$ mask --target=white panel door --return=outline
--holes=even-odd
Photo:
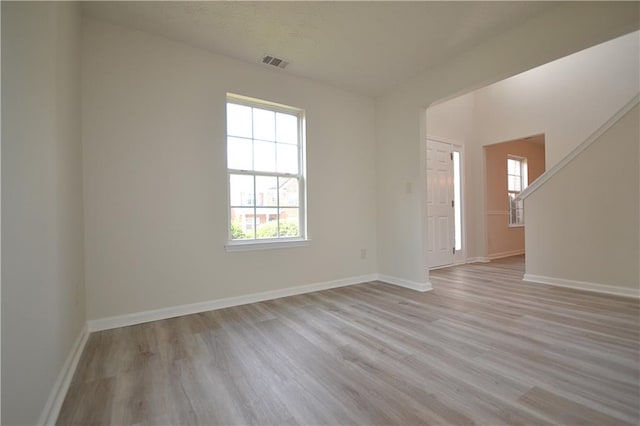
[[[429,268],[452,264],[454,260],[454,213],[453,198],[454,194],[453,187],[453,171],[452,148],[450,144],[429,140],[427,140],[427,227],[428,236],[427,259]]]

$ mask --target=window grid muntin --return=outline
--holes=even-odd
[[[251,242],[274,242],[306,239],[306,181],[304,175],[305,168],[304,155],[305,144],[304,137],[304,111],[296,108],[287,107],[266,101],[250,99],[228,94],[226,105],[233,104],[244,106],[251,108],[251,138],[227,134],[226,148],[228,152],[228,139],[231,137],[239,139],[251,140],[252,146],[252,170],[234,169],[228,167],[228,153],[227,157],[227,174],[228,208],[229,215],[228,226],[228,237],[229,241],[244,243]],[[297,122],[297,143],[281,142],[254,138],[254,123],[253,116],[255,108],[284,114],[295,117]],[[277,209],[276,237],[264,238],[257,238],[257,214],[258,210],[257,199],[256,178],[261,176],[277,177],[277,183],[276,195],[278,204]],[[253,206],[236,206],[231,204],[230,175],[253,175]],[[235,208],[251,208],[253,212],[254,233],[253,238],[239,239],[232,239],[232,230],[231,211]],[[276,143],[276,172],[255,171],[255,140]],[[298,173],[289,173],[277,172],[277,144],[297,147],[297,165]],[[280,178],[296,178],[298,183],[298,206],[279,206],[280,192],[279,186]],[[298,236],[280,236],[280,213],[282,209],[298,209],[297,218]],[[277,123],[275,121],[274,139],[278,139]]]
[[[518,194],[524,190],[527,185],[526,158],[511,155],[507,155],[507,185],[509,226],[518,227],[524,225],[524,208],[522,200],[515,200]],[[511,177],[515,177],[518,178],[519,184],[519,189],[511,189]],[[517,162],[517,169],[516,174],[510,172],[509,167],[509,161]]]

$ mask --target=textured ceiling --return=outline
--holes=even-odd
[[[83,14],[173,39],[251,63],[258,63],[265,52],[285,59],[291,63],[285,70],[273,70],[302,76],[370,96],[383,94],[404,81],[479,43],[529,19],[554,5],[548,2],[254,2],[163,2],[83,2]]]

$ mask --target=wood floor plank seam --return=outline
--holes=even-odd
[[[57,420],[59,425],[309,425],[396,425],[419,424],[456,425],[587,425],[632,425],[640,423],[640,301],[549,286],[523,285],[524,256],[516,256],[485,263],[463,265],[431,271],[432,292],[421,293],[376,281],[93,333],[89,337]]]

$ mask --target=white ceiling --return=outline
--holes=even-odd
[[[271,54],[291,61],[286,70],[275,70],[305,77],[370,96],[383,94],[404,81],[475,45],[527,20],[546,9],[555,6],[550,2],[333,2],[168,2],[162,1],[114,2],[83,2],[83,14],[166,37],[251,63],[259,63],[264,54]]]

